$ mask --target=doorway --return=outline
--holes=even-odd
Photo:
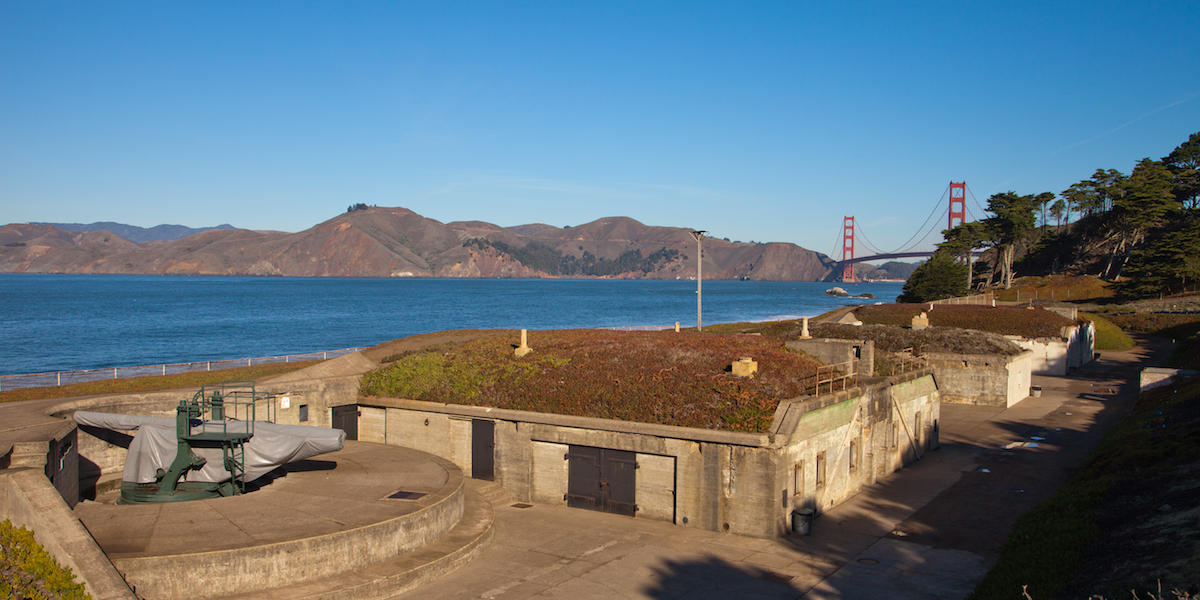
[[[636,456],[635,452],[583,446],[571,445],[567,455],[568,463],[568,482],[567,503],[569,507],[581,508],[630,516],[634,516],[637,510],[636,497]]]
[[[494,481],[494,421],[481,419],[472,419],[471,464],[471,478]]]
[[[357,427],[359,412],[358,406],[355,404],[345,405],[332,407],[331,422],[332,428],[336,429],[340,429],[345,432],[347,440],[357,440]]]

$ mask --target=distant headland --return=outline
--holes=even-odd
[[[478,221],[439,222],[401,207],[376,207],[356,204],[343,213],[298,233],[244,230],[228,225],[197,229],[175,225],[144,228],[115,223],[71,224],[23,223],[0,226],[0,272],[51,273],[352,277],[552,278],[695,279],[695,243],[688,228],[649,226],[627,217],[607,217],[573,227],[557,227],[541,223],[506,227]],[[704,279],[800,281],[821,281],[832,276],[835,259],[790,243],[741,242],[718,238],[704,239]],[[865,279],[905,279],[915,265],[889,263],[859,276]]]

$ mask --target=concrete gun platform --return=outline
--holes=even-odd
[[[98,502],[81,502],[74,511],[139,596],[150,598],[211,597],[240,593],[277,591],[281,586],[308,584],[318,598],[322,579],[338,579],[351,570],[385,563],[428,548],[447,538],[459,540],[441,553],[457,555],[483,544],[490,532],[492,515],[488,503],[470,496],[460,470],[448,461],[412,449],[351,441],[340,451],[285,466],[285,474],[244,495],[191,502],[123,506]],[[405,586],[391,585],[383,597],[396,593]],[[376,578],[389,579],[395,572],[376,572]],[[439,556],[427,555],[427,562],[440,560]],[[447,568],[453,568],[463,561],[455,559]],[[405,570],[422,565],[407,564]]]

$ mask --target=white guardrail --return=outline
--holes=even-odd
[[[120,367],[27,374],[0,375],[0,391],[38,387],[50,387],[108,379],[118,379],[151,376],[160,376],[199,371],[209,371],[276,363],[303,362],[333,358],[361,350],[361,347],[268,357],[247,358],[151,365]]]

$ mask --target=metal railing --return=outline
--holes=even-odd
[[[303,362],[333,358],[361,350],[361,346],[335,350],[276,356],[150,365],[134,366],[24,374],[0,375],[0,391],[39,387],[52,387],[100,380],[169,375],[200,371],[210,371],[277,363]]]
[[[891,372],[885,375],[898,375],[923,369],[928,366],[927,360],[916,353],[912,348],[905,348],[899,352],[893,353],[887,356],[888,365]]]
[[[809,376],[812,396],[818,396],[824,393],[831,393],[844,390],[857,384],[858,380],[858,360],[850,360],[845,362],[821,365],[813,375]]]

